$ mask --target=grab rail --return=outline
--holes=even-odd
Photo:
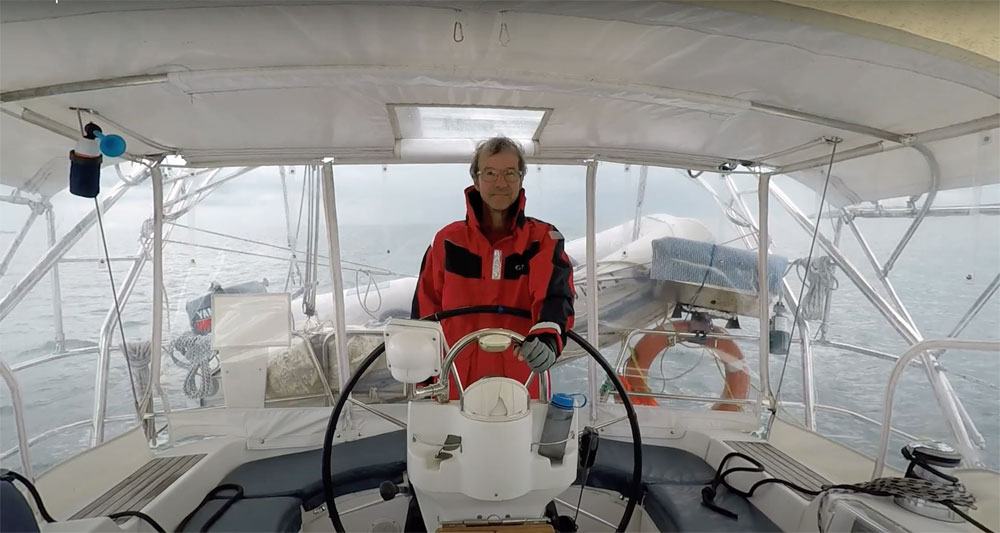
[[[896,362],[890,376],[884,402],[882,428],[878,451],[873,472],[872,479],[880,478],[885,466],[889,442],[894,395],[900,378],[909,363],[926,352],[939,349],[960,349],[976,351],[988,351],[1000,353],[1000,341],[978,341],[947,338],[924,340],[912,345]]]
[[[22,471],[24,476],[29,479],[33,479],[27,434],[24,421],[22,404],[19,386],[13,372],[6,362],[0,360],[0,372],[10,391],[17,435],[19,453],[22,464]]]

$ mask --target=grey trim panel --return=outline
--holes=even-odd
[[[823,486],[832,484],[831,482],[814,471],[787,455],[768,443],[762,442],[738,441],[723,441],[737,452],[743,453],[759,461],[768,473],[774,477],[784,479],[818,492]],[[812,501],[813,496],[799,494],[805,498]]]
[[[136,511],[140,510],[207,455],[205,454],[158,458],[151,460],[81,510],[70,517],[71,520],[106,516],[113,513],[124,511]]]

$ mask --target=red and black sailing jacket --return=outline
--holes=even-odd
[[[525,195],[522,188],[516,207],[511,234],[491,244],[480,228],[483,202],[478,191],[472,185],[466,189],[467,213],[465,220],[451,223],[438,232],[423,258],[411,313],[412,318],[425,317],[437,312],[472,306],[498,306],[530,310],[531,318],[502,314],[472,314],[443,319],[442,325],[449,347],[470,332],[485,328],[504,328],[526,335],[533,333],[554,333],[559,341],[557,353],[561,352],[567,332],[574,324],[574,293],[571,264],[564,250],[564,238],[553,225],[524,216]],[[481,352],[475,343],[465,349],[456,360],[457,376],[464,388],[482,377],[503,376],[524,382],[530,374],[529,365],[513,356],[512,349],[501,353]],[[533,380],[530,389],[532,397],[538,397],[538,380]],[[457,388],[453,377],[451,398],[457,400]]]

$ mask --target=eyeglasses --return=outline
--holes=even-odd
[[[511,168],[501,171],[491,168],[487,168],[480,170],[477,174],[483,181],[490,182],[495,182],[499,177],[502,174],[505,180],[509,183],[516,183],[522,176],[521,171]]]

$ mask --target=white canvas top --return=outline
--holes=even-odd
[[[17,118],[26,111],[56,122],[48,127],[70,133],[78,129],[74,106],[95,109],[102,117],[85,117],[128,139],[130,153],[142,156],[176,150],[192,166],[297,163],[333,156],[339,162],[467,161],[468,143],[404,138],[390,111],[394,105],[435,105],[528,108],[548,111],[535,140],[534,158],[541,161],[578,161],[589,157],[688,168],[714,168],[725,160],[754,160],[827,136],[843,138],[838,153],[883,140],[884,153],[834,164],[832,201],[838,205],[927,192],[931,182],[929,163],[916,149],[901,146],[898,137],[988,118],[984,131],[927,144],[941,169],[941,189],[998,182],[999,68],[996,60],[908,34],[901,40],[900,30],[868,26],[864,35],[778,16],[726,10],[726,3],[596,2],[369,3],[289,2],[96,2],[4,2],[0,18],[0,92],[5,94],[0,122],[0,182],[47,196],[66,183],[65,160],[73,141]],[[10,92],[58,84],[166,73],[138,84],[11,100]],[[872,131],[780,115],[764,105],[810,114],[886,132],[889,140]],[[821,145],[764,163],[776,167],[829,155],[830,146]],[[813,186],[821,185],[820,170],[794,174]]]

